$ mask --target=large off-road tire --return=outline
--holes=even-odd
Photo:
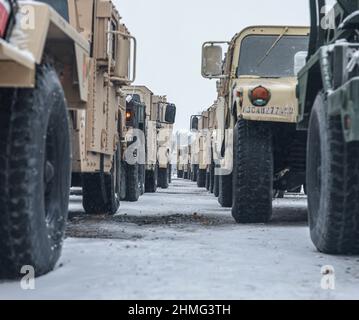
[[[20,273],[23,266],[32,266],[35,270],[35,275],[40,276],[52,270],[60,257],[68,211],[71,170],[71,150],[67,106],[61,84],[55,71],[50,65],[42,65],[37,68],[36,83],[36,89],[0,90],[0,277],[9,279],[22,277]]]
[[[219,178],[218,182],[219,184],[218,201],[221,206],[225,208],[231,208],[232,206],[232,192],[233,194],[232,188],[233,184],[232,179],[232,174],[228,175],[220,175]]]
[[[219,176],[215,174],[214,175],[214,184],[213,193],[215,197],[219,197]]]
[[[184,174],[183,170],[178,170],[177,173],[177,178],[182,179],[184,175]]]
[[[213,162],[210,166],[210,170],[209,172],[210,176],[209,180],[210,178],[210,184],[209,189],[210,193],[212,193],[213,195],[214,191],[214,166]]]
[[[205,188],[206,186],[206,170],[204,169],[198,169],[197,184],[198,187],[201,188]]]
[[[307,158],[307,179],[306,188],[308,192],[308,205],[310,230],[312,241],[319,251],[330,254],[359,254],[359,142],[345,143],[344,138],[342,124],[340,116],[329,117],[327,113],[328,107],[327,102],[322,94],[318,94],[312,110],[309,127]]]
[[[168,170],[168,183],[171,184],[172,182],[172,166],[170,163]]]
[[[156,165],[155,170],[146,170],[146,174],[145,179],[146,179],[145,184],[145,192],[148,193],[154,193],[157,191],[158,179],[158,169]]]
[[[145,191],[145,174],[146,170],[145,169],[145,165],[141,165],[143,164],[139,165],[139,182],[140,192],[140,196],[144,195]]]
[[[110,173],[87,173],[83,174],[83,206],[86,214],[97,215],[107,214],[112,215],[116,214],[120,206],[121,192],[121,148],[118,146],[113,158],[113,166]]]
[[[141,193],[141,184],[139,172],[140,170],[140,165],[137,163],[133,165],[126,163],[126,197],[125,201],[132,202],[136,202],[139,200]]]
[[[206,172],[206,179],[205,186],[207,191],[211,190],[210,189],[210,172],[208,169]]]
[[[263,223],[268,222],[272,214],[274,164],[273,157],[273,143],[270,125],[266,123],[239,120],[234,129],[234,157],[233,180],[233,201],[232,214],[237,223]]]
[[[197,182],[198,177],[198,173],[199,167],[198,165],[192,165],[191,176],[191,181],[196,182]]]
[[[169,188],[168,179],[168,168],[159,168],[158,175],[158,187],[162,189],[167,189]]]
[[[189,177],[188,171],[184,171],[183,175],[183,179],[188,180],[188,175]]]
[[[188,167],[187,180],[191,180],[192,174],[192,168],[189,164]]]
[[[127,177],[126,171],[127,167],[126,162],[123,160],[121,160],[120,167],[120,200],[122,201],[126,201],[127,185],[126,181]]]

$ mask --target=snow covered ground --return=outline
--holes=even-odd
[[[203,189],[198,189],[193,183],[175,179],[170,189],[143,196],[138,203],[124,203],[116,217],[84,217],[80,196],[73,196],[71,201],[69,226],[62,257],[55,271],[36,280],[36,290],[22,291],[19,282],[0,283],[0,299],[215,299],[359,299],[359,257],[337,257],[324,255],[316,251],[310,240],[306,223],[306,197],[291,195],[274,202],[274,217],[269,225],[235,225],[229,210],[220,208],[215,198]],[[336,289],[331,292],[321,289],[321,266],[332,265],[335,269]]]

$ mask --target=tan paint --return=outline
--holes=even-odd
[[[155,110],[153,107],[153,92],[145,86],[128,86],[123,88],[123,92],[127,95],[131,94],[135,94],[139,95],[142,103],[145,104],[145,122],[146,130],[145,134],[146,144],[146,170],[150,171],[154,171],[156,167],[157,161],[157,148],[158,150],[157,141],[157,121],[151,119],[155,119],[156,115],[151,114],[155,112]]]
[[[21,41],[10,39],[11,45],[0,39],[0,87],[24,87],[31,88],[35,86],[35,65],[41,63],[45,54],[53,60],[63,86],[72,122],[73,172],[95,172],[100,170],[100,158],[104,158],[104,171],[109,172],[112,167],[112,159],[117,147],[117,143],[123,136],[125,110],[126,106],[121,88],[131,83],[132,79],[130,72],[131,46],[130,41],[135,41],[121,21],[120,15],[111,0],[68,0],[69,12],[69,23],[49,6],[40,2],[20,1],[20,7],[29,6],[33,9],[35,22],[34,29],[21,30],[19,23],[14,30],[20,31]]]
[[[241,89],[245,90],[243,95],[244,99],[243,108],[237,108],[237,116],[247,120],[262,121],[285,122],[292,123],[297,121],[298,111],[298,104],[295,93],[297,81],[296,77],[288,78],[269,79],[248,77],[242,77],[238,79],[236,76],[236,71],[238,66],[242,40],[250,35],[280,35],[286,30],[286,36],[295,35],[309,35],[309,28],[305,27],[275,26],[253,26],[245,29],[241,32],[235,35],[231,42],[228,53],[232,54],[232,59],[228,59],[228,63],[229,79],[224,81],[226,86],[224,90],[228,100],[229,105],[232,105],[235,101],[233,94],[232,88]],[[268,106],[270,108],[279,108],[280,115],[266,114],[260,114],[250,111],[245,112],[244,108],[253,107],[248,96],[249,90],[261,85],[271,90],[272,98]],[[288,113],[289,108],[292,112]]]

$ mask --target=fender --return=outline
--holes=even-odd
[[[90,64],[90,44],[74,28],[53,9],[48,5],[39,2],[21,1],[19,5],[19,12],[14,30],[8,42],[4,40],[0,39],[0,87],[32,88],[36,86],[36,65],[41,64],[44,58],[45,54],[57,65],[69,65],[75,70],[71,70],[72,74],[77,76],[78,82],[78,87],[75,91],[79,101],[86,102],[88,98],[88,80]],[[74,92],[68,93],[65,87],[65,93],[73,96]],[[74,67],[74,60],[76,63]]]

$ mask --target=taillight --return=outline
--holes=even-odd
[[[251,101],[254,106],[266,106],[271,98],[271,94],[269,90],[261,86],[255,88],[249,92],[249,97]]]
[[[14,24],[16,11],[17,7],[17,2],[14,0],[0,0],[0,38],[7,38],[9,35],[11,31]]]

